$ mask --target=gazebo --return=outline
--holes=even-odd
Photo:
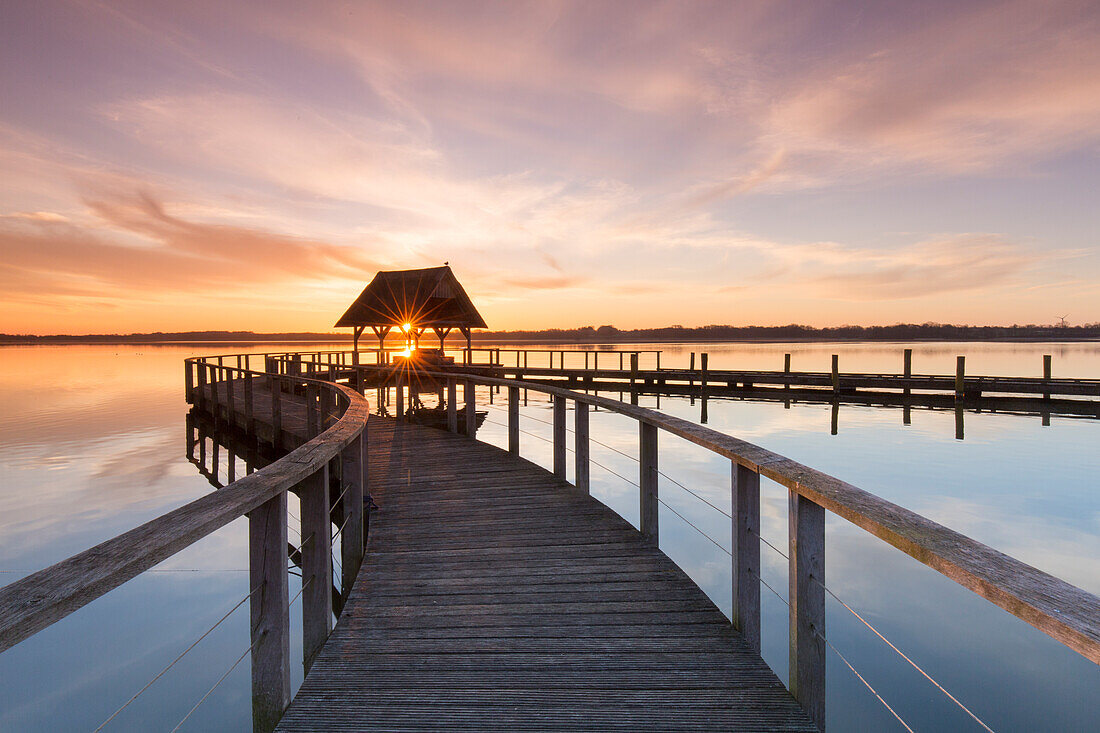
[[[385,339],[393,328],[401,330],[419,346],[420,336],[430,327],[438,337],[441,350],[448,334],[456,328],[465,336],[467,355],[471,348],[471,333],[473,328],[488,328],[449,266],[422,269],[378,272],[370,283],[335,324],[336,328],[353,327],[354,354],[352,362],[358,364],[358,341],[367,326],[371,327],[379,342],[380,356],[384,349]]]

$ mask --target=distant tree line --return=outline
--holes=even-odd
[[[900,341],[923,340],[1017,340],[1040,339],[1100,339],[1100,323],[1073,326],[1049,325],[975,326],[932,323],[898,324],[886,326],[866,326],[848,325],[819,328],[797,324],[781,326],[750,326],[710,325],[698,327],[671,326],[659,328],[622,330],[610,325],[560,329],[479,332],[474,334],[475,341],[528,341],[602,343],[628,342],[833,340]],[[119,334],[72,335],[37,335],[0,334],[0,343],[195,343],[210,342],[233,343],[260,342],[334,342],[351,340],[351,333],[257,333],[249,331],[192,331]],[[392,335],[391,340],[401,340]]]
[[[622,330],[610,325],[588,326],[572,329],[551,329],[532,331],[483,332],[476,335],[477,339],[571,341],[590,342],[705,341],[850,340],[940,340],[1089,339],[1100,338],[1100,323],[1077,326],[1020,325],[1004,326],[977,326],[929,323],[919,324],[898,324],[886,326],[867,326],[849,325],[819,328],[797,324],[778,326],[752,326],[710,325],[698,327],[671,326],[660,328]]]

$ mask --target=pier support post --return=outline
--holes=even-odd
[[[332,602],[331,586],[332,582],[331,554],[332,548],[329,488],[329,470],[328,463],[300,484],[301,516],[302,526],[301,531],[302,579],[303,657],[304,669],[307,674],[317,654],[321,649],[331,630]]]
[[[1052,377],[1052,355],[1047,354],[1043,356],[1043,376],[1044,382],[1049,383]],[[1043,392],[1043,400],[1049,400],[1051,396],[1051,392]]]
[[[515,455],[519,455],[520,450],[519,443],[520,434],[519,397],[519,387],[508,385],[508,448],[509,452]]]
[[[447,418],[448,430],[453,433],[458,433],[457,406],[457,380],[452,377],[447,379]]]
[[[193,363],[189,360],[185,360],[185,401],[192,404],[195,402],[194,391]]]
[[[825,508],[791,490],[789,496],[789,690],[823,732],[825,726],[825,575]]]
[[[784,390],[789,392],[790,388],[791,360],[791,354],[787,352],[784,356],[784,373],[785,377]]]
[[[589,427],[589,404],[579,401],[575,401],[575,486],[585,494],[590,494],[590,458]]]
[[[286,560],[287,536],[287,494],[282,492],[249,513],[249,541],[250,587],[254,592],[250,599],[251,659],[253,718],[253,731],[263,733],[273,730],[290,701],[289,605]]]
[[[831,358],[831,382],[833,394],[836,395],[840,393],[839,374],[839,354],[833,354]]]
[[[643,536],[654,546],[659,545],[658,498],[658,444],[657,427],[643,422],[639,422],[640,466],[639,482],[640,490],[640,529]]]
[[[759,473],[734,462],[731,466],[732,504],[732,564],[732,622],[734,627],[739,630],[750,647],[759,653],[761,625],[759,574],[760,570],[760,547],[759,536],[760,514],[759,504],[760,486]]]
[[[345,447],[340,454],[341,474],[343,498],[342,503],[344,521],[341,536],[342,593],[346,594],[350,589],[358,573],[364,553],[364,488],[366,484],[366,478],[368,450],[368,428],[364,428],[360,435]]]
[[[566,400],[563,396],[553,395],[553,473],[562,480],[566,480]]]
[[[905,348],[903,354],[903,375],[905,382],[903,393],[905,397],[909,397],[911,393],[910,381],[912,374],[912,348]]]
[[[965,393],[965,356],[957,356],[957,360],[955,380],[955,397],[956,401],[960,401],[964,399]]]
[[[472,439],[475,438],[476,430],[476,390],[474,382],[468,378],[464,383],[463,393],[465,402],[464,408],[465,412],[465,420],[466,436]]]

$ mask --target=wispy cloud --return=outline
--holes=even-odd
[[[80,3],[80,11],[0,43],[0,61],[20,70],[6,98],[27,100],[0,113],[0,299],[7,307],[0,329],[14,329],[30,314],[47,324],[57,303],[88,304],[150,319],[147,303],[201,293],[211,309],[246,313],[249,299],[303,328],[354,295],[376,268],[453,263],[496,327],[607,311],[626,322],[849,319],[867,301],[896,304],[875,314],[882,319],[922,318],[952,294],[998,294],[1003,310],[1026,307],[1002,292],[1014,286],[1038,304],[1067,294],[1049,284],[1100,278],[1100,259],[1090,247],[1095,217],[1079,192],[1096,177],[1086,170],[1100,140],[1100,10],[1085,2],[946,4],[934,7],[852,4],[788,6],[771,2],[560,2],[477,5],[365,3],[226,7]],[[1044,227],[1005,186],[1039,172],[1053,180],[1041,201],[1074,220]],[[942,181],[998,203],[935,218],[926,207]],[[81,79],[56,78],[51,66],[17,66],[21,39],[34,36]],[[1096,308],[1095,294],[1082,284],[1073,289],[1075,311]],[[1082,251],[1072,267],[1060,255]],[[65,44],[74,32],[90,42]]]

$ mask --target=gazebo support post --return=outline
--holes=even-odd
[[[359,339],[365,329],[365,326],[355,326],[353,329],[353,347],[352,362],[354,366],[358,366],[359,362]]]

